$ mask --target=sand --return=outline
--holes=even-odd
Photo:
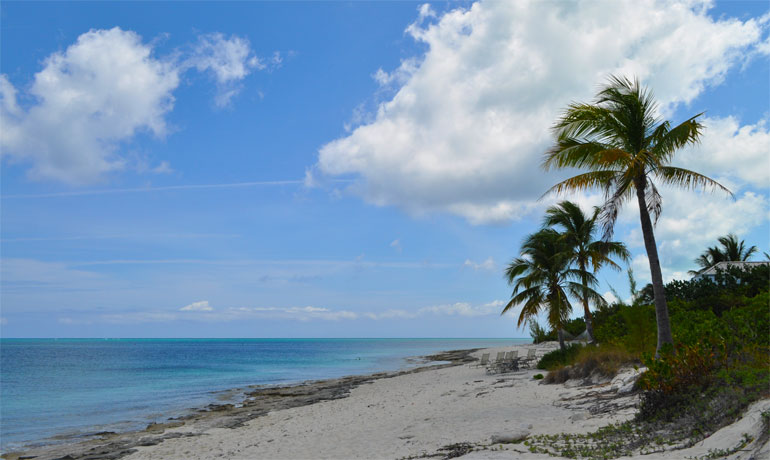
[[[169,439],[158,445],[138,448],[138,452],[125,458],[132,460],[181,458],[192,459],[227,458],[250,459],[254,458],[291,459],[402,458],[436,453],[441,447],[460,442],[490,442],[493,436],[522,432],[544,434],[565,432],[580,433],[591,431],[608,423],[626,420],[633,415],[633,397],[626,397],[629,408],[609,414],[594,416],[589,412],[594,398],[579,398],[601,391],[612,392],[612,385],[590,386],[541,385],[533,376],[542,371],[526,370],[508,374],[488,375],[484,369],[464,365],[380,379],[353,389],[349,397],[275,412],[250,421],[236,429],[208,429],[200,436]],[[539,355],[555,348],[555,343],[536,347]],[[182,433],[195,433],[195,425],[171,429]],[[521,346],[520,355],[526,354],[526,346]],[[489,349],[493,356],[497,349]]]
[[[607,424],[628,420],[634,416],[638,396],[627,391],[638,372],[628,368],[612,381],[590,385],[574,383],[545,385],[532,377],[541,371],[533,369],[490,375],[482,368],[456,363],[468,357],[458,353],[453,364],[400,372],[325,381],[275,391],[259,390],[245,408],[219,407],[170,426],[158,427],[155,434],[144,432],[120,436],[109,444],[96,444],[88,450],[82,448],[70,458],[122,458],[132,460],[170,459],[394,459],[423,457],[444,458],[455,456],[465,459],[523,459],[554,458],[530,453],[523,444],[493,444],[494,440],[538,434],[587,433]],[[738,444],[744,432],[761,431],[760,413],[770,409],[770,400],[754,404],[743,419],[719,431],[690,449],[640,457],[647,459],[675,459],[707,455],[710,449],[730,448]],[[532,346],[539,356],[558,347],[555,343],[483,350],[491,353],[518,348],[520,357]],[[758,447],[749,446],[731,458],[762,458]],[[470,452],[446,447],[460,443],[472,443],[477,450]],[[43,458],[52,458],[65,452],[60,449],[55,452],[29,452]]]

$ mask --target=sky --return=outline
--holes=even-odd
[[[695,257],[730,231],[764,251],[770,251],[770,8],[765,1],[488,1],[445,3],[381,2],[0,2],[0,334],[4,337],[528,337],[528,330],[516,326],[517,313],[500,315],[512,292],[502,275],[526,236],[539,228],[545,208],[564,198],[578,202],[586,211],[604,201],[599,191],[556,197],[543,193],[574,171],[543,172],[539,164],[553,140],[550,127],[569,102],[589,102],[611,74],[636,77],[654,92],[661,116],[677,124],[701,112],[705,128],[700,144],[678,152],[673,163],[713,177],[731,189],[734,196],[661,188],[664,210],[655,230],[665,280],[688,279]],[[634,256],[629,264],[641,286],[650,279],[635,202],[628,204],[619,218],[613,238],[625,242]],[[629,297],[626,273],[599,271],[600,291],[610,300]]]

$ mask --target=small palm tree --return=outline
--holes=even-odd
[[[707,248],[695,261],[701,268],[700,270],[691,270],[690,274],[697,274],[715,265],[720,262],[729,261],[744,261],[749,260],[758,249],[756,246],[747,247],[744,240],[739,240],[735,234],[731,234],[718,238],[718,242],[723,246],[720,248],[716,246]]]
[[[595,207],[591,216],[586,216],[577,204],[569,201],[564,201],[546,210],[544,225],[549,227],[556,226],[561,227],[561,237],[570,248],[572,255],[572,261],[583,274],[581,281],[584,290],[579,297],[583,305],[586,328],[590,341],[594,340],[592,324],[592,316],[589,309],[588,280],[584,277],[588,272],[589,264],[595,274],[604,264],[619,271],[621,267],[610,258],[615,257],[627,262],[630,255],[625,245],[621,242],[595,240],[594,235],[598,228],[597,220],[601,209]],[[598,304],[606,304],[603,300]]]
[[[612,76],[608,84],[600,91],[594,104],[572,103],[553,127],[557,143],[546,153],[543,166],[547,170],[554,168],[579,168],[589,171],[556,184],[549,192],[561,193],[572,190],[583,190],[597,187],[604,190],[606,200],[600,215],[604,230],[604,239],[609,241],[619,211],[626,202],[636,197],[639,207],[643,238],[649,262],[654,295],[658,335],[657,350],[673,342],[662,276],[651,216],[657,221],[662,209],[661,197],[652,179],[664,184],[688,189],[709,187],[731,192],[717,182],[699,173],[669,165],[678,149],[698,142],[703,126],[697,120],[699,113],[675,127],[657,117],[657,106],[648,90],[642,88],[639,82]]]
[[[563,331],[564,325],[573,309],[568,296],[588,295],[593,301],[602,297],[590,287],[584,293],[582,284],[575,282],[583,279],[584,274],[589,286],[594,286],[598,283],[593,275],[570,267],[571,261],[571,253],[569,247],[559,233],[552,229],[543,229],[525,239],[521,251],[522,255],[511,262],[504,273],[508,281],[514,287],[511,299],[502,311],[502,315],[518,305],[523,305],[518,320],[518,327],[534,318],[545,309],[549,326],[557,331],[561,349],[565,350]]]

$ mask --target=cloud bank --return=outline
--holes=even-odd
[[[315,168],[320,175],[358,178],[347,190],[376,205],[396,205],[411,213],[448,212],[478,224],[510,221],[537,208],[535,201],[558,177],[541,172],[538,164],[551,141],[549,128],[567,102],[591,99],[598,83],[612,73],[636,75],[655,90],[665,116],[677,107],[692,101],[708,87],[720,84],[730,70],[761,50],[767,29],[766,19],[713,19],[707,14],[711,1],[673,2],[649,0],[636,2],[596,1],[576,2],[511,2],[481,1],[437,16],[428,6],[421,7],[418,19],[405,32],[428,50],[421,56],[404,60],[400,67],[389,73],[379,69],[373,77],[382,85],[396,86],[395,95],[380,102],[375,113],[354,117],[364,121],[349,132],[321,147]],[[711,139],[730,142],[734,138],[747,145],[766,143],[767,130],[762,124],[746,129],[733,120],[711,119],[715,133],[704,140],[704,153],[719,148]],[[759,172],[737,169],[737,175],[753,181],[763,180]]]

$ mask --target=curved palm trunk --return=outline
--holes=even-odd
[[[592,316],[589,309],[588,294],[587,288],[588,284],[587,278],[584,273],[581,280],[583,287],[583,299],[582,299],[584,310],[584,319],[588,336],[589,342],[594,342],[594,337],[592,323]],[[581,263],[580,267],[581,271],[585,272],[585,264]]]
[[[643,177],[635,181],[636,190],[639,207],[641,224],[645,246],[649,261],[654,297],[657,327],[657,338],[656,357],[658,356],[661,348],[666,343],[673,344],[670,322],[661,271],[657,248],[653,231],[653,227],[646,204],[645,196],[646,178]]]

